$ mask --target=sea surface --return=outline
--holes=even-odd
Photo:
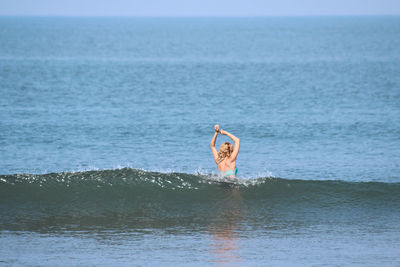
[[[95,17],[0,17],[0,265],[35,266],[109,266],[113,265],[148,266],[400,266],[400,16],[366,17],[163,18]],[[242,140],[237,162],[238,178],[229,181],[218,174],[209,146],[216,123]],[[219,135],[216,146],[231,139]]]

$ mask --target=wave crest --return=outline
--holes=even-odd
[[[0,229],[25,230],[51,229],[55,227],[80,229],[87,227],[117,228],[126,227],[157,227],[161,225],[177,225],[198,223],[206,225],[215,220],[217,214],[241,214],[262,224],[263,218],[272,214],[285,214],[290,217],[299,210],[306,210],[310,215],[345,206],[354,206],[377,210],[398,210],[400,201],[400,183],[383,183],[373,182],[359,183],[340,181],[295,180],[267,177],[262,177],[251,179],[231,179],[210,175],[198,175],[182,173],[163,173],[124,168],[125,169],[79,172],[53,173],[40,175],[28,174],[0,175]]]

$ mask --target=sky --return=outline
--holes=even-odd
[[[0,0],[0,16],[22,16],[26,15],[31,16],[287,16],[350,15],[400,15],[400,0]]]

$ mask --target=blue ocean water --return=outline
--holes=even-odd
[[[0,263],[23,265],[62,265],[66,264],[103,265],[237,265],[241,266],[290,265],[398,265],[400,203],[400,16],[380,17],[287,17],[265,18],[108,18],[0,17]],[[237,162],[239,174],[235,185],[227,184],[219,179],[209,146],[215,123],[241,138],[241,148]],[[229,140],[225,137],[218,137],[218,144]]]

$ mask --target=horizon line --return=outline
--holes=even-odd
[[[107,17],[114,18],[118,17],[125,18],[255,18],[278,17],[361,17],[394,16],[400,16],[400,13],[396,14],[387,14],[381,13],[383,14],[300,14],[293,15],[288,14],[286,15],[67,15],[69,14],[62,15],[56,14],[58,15],[42,14],[44,15],[20,14],[0,14],[0,17],[83,17]]]

